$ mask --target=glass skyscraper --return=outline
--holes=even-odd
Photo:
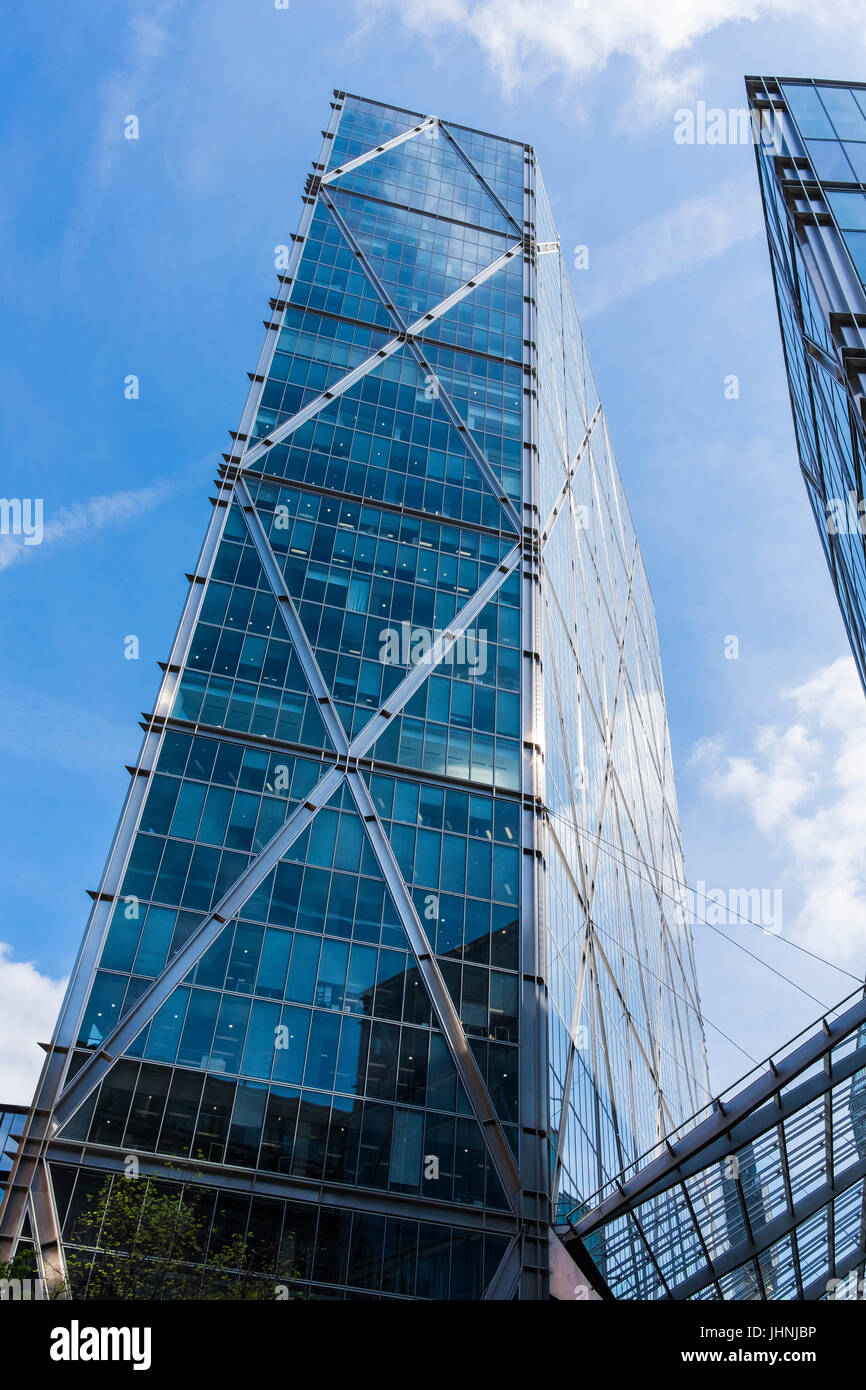
[[[866,346],[866,84],[751,77],[746,80],[749,101],[762,135],[755,145],[800,465],[861,680],[866,688],[866,499],[864,485]]]
[[[2,1218],[3,1252],[31,1235],[50,1278],[81,1239],[80,1214],[106,1180],[159,1173],[184,1202],[194,1192],[215,1244],[249,1233],[263,1246],[262,1277],[288,1265],[309,1297],[496,1298],[576,1297],[580,1279],[552,1225],[699,1108],[707,1097],[703,1036],[690,933],[677,906],[683,866],[653,605],[534,152],[526,145],[336,91],[292,244],[277,249],[279,280],[244,412],[220,473],[209,527],[172,648],[47,1060]]]

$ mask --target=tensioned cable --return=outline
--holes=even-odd
[[[638,963],[641,968],[647,972],[659,983],[692,1011],[702,1023],[706,1022],[710,1027],[746,1057],[755,1065],[760,1065],[750,1053],[715,1024],[690,1000],[681,994],[667,981],[660,976],[645,962],[631,951],[616,937],[599,926],[588,911],[586,915],[588,921],[596,931],[607,937],[617,945],[620,950],[627,954]],[[674,1059],[677,1063],[695,1083],[702,1090],[706,1090],[703,1083],[699,1082],[678,1059]],[[672,1056],[667,1050],[663,1048],[667,1055]],[[555,819],[565,819],[554,815]]]
[[[832,1006],[826,1004],[789,977],[752,952],[741,943],[728,936],[715,925],[710,923],[705,918],[699,918],[700,923],[708,927],[722,938],[742,951],[765,968],[800,992],[806,997],[819,1005],[824,1013]],[[678,899],[648,879],[644,875],[636,874],[636,876],[653,888],[654,892],[669,899],[682,908],[682,905]],[[612,858],[616,858],[614,851],[601,849],[601,852],[606,853]],[[636,873],[631,867],[623,863],[623,867],[629,872]],[[574,822],[567,822],[565,817],[555,816],[560,819],[574,827]],[[592,836],[591,832],[585,831],[587,835]],[[760,924],[752,923],[752,925],[758,926]],[[611,842],[604,841],[609,845]],[[820,956],[815,958],[821,960]],[[628,856],[635,859],[635,856]]]
[[[839,966],[784,935],[773,933],[774,938],[846,976],[859,984],[862,978]],[[694,892],[696,898],[701,897],[705,903],[709,901],[706,894],[699,893],[688,884],[675,876],[662,870],[658,870],[659,875],[668,879],[690,892]],[[740,921],[764,931],[764,926],[736,910],[727,908],[728,914],[736,916]],[[578,829],[586,835],[614,848],[619,848],[612,842],[584,827],[578,825]],[[651,867],[646,860],[621,848],[621,853],[650,869]],[[700,919],[704,925],[714,926],[704,919]],[[673,897],[669,893],[665,896]]]
[[[707,1095],[711,1095],[710,1091],[705,1084],[696,1078],[683,1061],[672,1053],[657,1039],[652,1039],[654,1045],[657,1045],[674,1064],[680,1068],[695,1085],[699,1091]],[[680,995],[669,985],[658,976],[648,967],[646,967],[650,974],[673,993],[697,1014],[699,1020],[709,1022],[709,1020],[704,1020],[701,1014],[690,1002]],[[587,919],[595,931],[602,935],[609,936],[611,940],[617,940],[598,926],[589,915]],[[623,998],[621,1001],[625,1012],[636,1024],[636,1021],[626,1001]],[[662,1091],[660,1078],[654,1077],[658,1092]],[[609,1049],[599,1040],[600,1044],[606,1054],[609,1054]],[[750,1060],[755,1061],[744,1049],[739,1048]],[[563,1093],[563,1105],[570,1104],[570,1102]],[[643,965],[636,956],[629,952],[633,959],[637,960],[639,964]],[[731,1039],[727,1039],[733,1046],[738,1047],[738,1045]],[[599,977],[596,973],[596,984],[599,985]],[[577,1045],[572,1041],[572,1046],[578,1051]],[[601,1004],[601,1000],[599,1000],[599,1006],[603,1008]],[[711,1022],[709,1026],[716,1027]],[[720,1034],[722,1030],[716,1029]],[[593,971],[591,965],[589,970]],[[725,1038],[728,1035],[722,1034]]]
[[[552,811],[547,813],[588,837],[610,846],[625,856],[631,858],[651,871],[652,867],[645,859],[626,850],[597,833]],[[779,934],[774,934],[776,939],[845,975],[861,984],[861,977],[850,972],[803,946],[789,937]],[[659,869],[658,874],[699,897],[705,902],[709,901],[706,894],[699,893],[687,883],[679,879],[674,875]],[[763,925],[733,909],[727,908],[728,915],[734,915],[741,921],[764,931]],[[714,926],[703,919],[699,919],[704,925]],[[669,893],[664,896],[673,897]]]
[[[652,872],[652,866],[640,856],[633,854],[598,834],[560,814],[548,810],[549,815],[567,825],[575,831],[610,847],[612,851],[635,861]],[[776,939],[857,982],[862,983],[861,977],[834,963],[798,943],[791,938],[780,934],[774,934]],[[699,893],[687,883],[679,879],[674,875],[659,869],[658,874],[706,902],[710,901],[705,894]],[[764,931],[764,926],[734,909],[726,908],[727,914],[736,916],[740,921]],[[638,875],[657,891],[674,902],[679,902],[675,896],[658,887],[652,880],[645,879],[643,875]],[[789,983],[795,983],[756,956],[752,957],[757,960]],[[744,946],[719,931],[720,936],[752,955]],[[718,928],[704,918],[699,918],[700,923],[718,932]],[[802,991],[815,1002],[822,1003],[806,991]],[[822,1008],[830,1007],[822,1004]]]
[[[695,1085],[698,1091],[709,1097],[712,1093],[706,1085],[695,1077],[681,1059],[677,1057],[666,1048],[655,1038],[654,1042],[676,1066],[680,1068]],[[607,1055],[609,1064],[616,1075],[618,1081],[622,1086],[622,1080],[616,1072],[616,1069],[611,1062],[609,1048],[602,1042],[596,1031],[596,1036],[603,1051]],[[661,1078],[656,1076],[653,1070],[650,1070],[650,1074],[655,1082],[657,1092],[664,1097],[665,1094],[662,1088]],[[561,1108],[563,1111],[571,1107],[570,1095],[567,1098],[563,1089],[561,1103]],[[619,1116],[616,1107],[616,1101],[611,1093],[610,1099],[614,1109],[614,1117],[617,1124]],[[594,929],[603,935],[610,935],[598,927],[590,917],[589,920]],[[634,1021],[634,1016],[623,999],[623,1007],[630,1018]],[[571,1045],[576,1052],[580,1050],[572,1040]],[[754,1061],[744,1049],[740,1048],[750,1060]],[[629,1052],[629,1054],[629,1064],[634,1063]],[[599,999],[599,1007],[604,1011],[603,1006]],[[727,1039],[736,1047],[739,1046],[731,1040]],[[664,981],[659,980],[660,983],[664,984]],[[682,1001],[688,1004],[688,1000]],[[651,975],[655,973],[650,970]],[[598,985],[598,978],[595,983]],[[660,979],[656,975],[655,979]],[[698,1014],[700,1020],[702,1016]],[[679,999],[683,996],[677,996]],[[688,1006],[694,1008],[694,1006],[690,1005]],[[710,1020],[701,1020],[708,1022]],[[716,1031],[722,1032],[717,1029]]]
[[[608,938],[633,959],[647,972],[693,1012],[702,1023],[706,1023],[754,1064],[759,1065],[758,1061],[750,1053],[710,1020],[693,1002],[682,995],[668,982],[663,979],[648,965],[621,943],[613,934],[598,925],[589,913],[587,919],[595,931]],[[676,1061],[702,1091],[709,1093],[703,1083],[697,1080],[683,1063],[664,1048],[662,1049]],[[631,1011],[627,1010],[632,1018]]]

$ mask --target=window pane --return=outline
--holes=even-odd
[[[843,139],[847,138],[857,140],[866,139],[866,121],[851,91],[841,88],[821,87],[818,89],[823,104],[831,119],[837,134]]]
[[[783,89],[786,102],[802,134],[807,137],[832,137],[833,129],[816,91],[811,86],[785,85]]]
[[[835,141],[806,141],[808,152],[818,179],[825,181],[854,182],[853,173],[840,144]]]
[[[861,193],[834,191],[827,192],[827,199],[840,227],[844,230],[852,229],[859,230],[866,230],[866,197]]]

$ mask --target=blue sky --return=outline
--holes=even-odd
[[[80,0],[75,7],[20,9],[5,28],[2,92],[6,203],[0,222],[0,281],[6,312],[0,390],[7,442],[2,495],[44,498],[46,538],[40,547],[0,547],[2,673],[0,677],[0,1100],[25,1102],[81,933],[138,746],[140,712],[150,708],[206,521],[214,468],[239,415],[274,284],[273,253],[298,223],[301,184],[318,149],[334,86],[534,143],[565,247],[588,246],[590,267],[571,276],[655,596],[689,879],[715,887],[782,889],[784,935],[861,976],[866,965],[866,888],[861,867],[866,798],[856,775],[866,759],[866,711],[798,471],[751,148],[674,143],[676,109],[744,105],[743,73],[850,78],[862,77],[863,27],[850,0],[694,0],[683,15],[628,1],[514,0],[496,5],[459,0],[289,0],[156,0],[107,6]],[[855,985],[774,937],[746,926],[725,931],[809,991],[811,1000],[701,925],[695,940],[706,1015],[758,1059]],[[712,1080],[718,1089],[749,1066],[708,1028]],[[126,635],[139,637],[141,660],[124,659]],[[123,139],[124,118],[139,116],[140,139]],[[140,377],[140,399],[124,399],[127,375]],[[724,659],[727,636],[739,638],[739,660]],[[724,397],[729,374],[739,377],[739,399]]]

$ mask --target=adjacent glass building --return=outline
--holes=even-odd
[[[860,676],[866,688],[866,506],[864,482],[866,343],[866,84],[748,77],[747,88],[755,126],[763,132],[756,153],[800,465]]]
[[[134,1167],[197,1197],[214,1245],[248,1233],[261,1244],[263,1279],[289,1264],[309,1297],[498,1298],[577,1297],[582,1277],[553,1231],[554,1223],[706,1102],[705,1056],[691,939],[675,891],[684,876],[653,605],[534,152],[529,146],[336,91],[296,235],[278,254],[279,280],[243,414],[220,473],[209,527],[136,766],[3,1208],[1,1255],[30,1233],[49,1279],[81,1238],[79,1218],[93,1194]]]

